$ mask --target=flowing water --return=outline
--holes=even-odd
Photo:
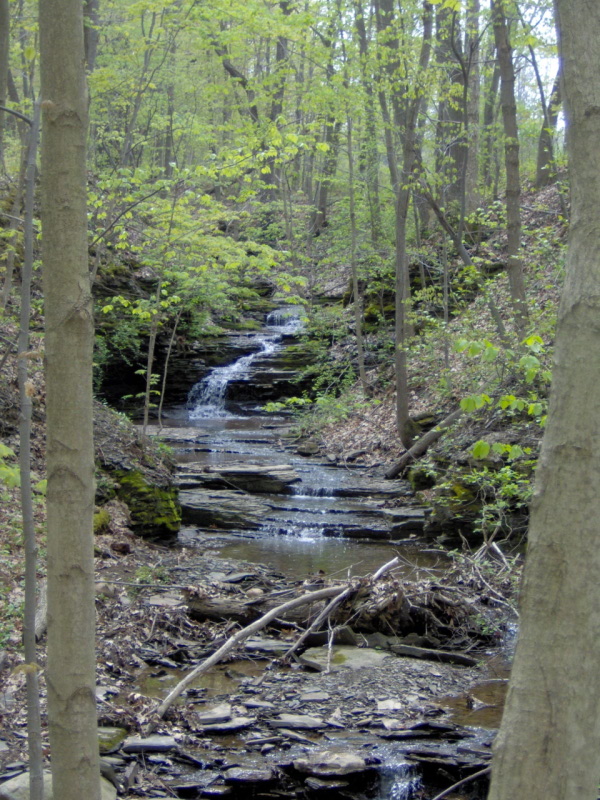
[[[216,369],[192,388],[185,408],[170,409],[165,419],[166,425],[195,428],[193,447],[183,444],[177,456],[183,468],[189,463],[213,469],[234,464],[290,465],[302,479],[291,486],[289,494],[259,495],[271,506],[258,531],[203,531],[202,536],[215,539],[210,551],[225,558],[266,564],[290,577],[303,578],[321,572],[333,577],[369,574],[395,556],[399,556],[406,576],[414,580],[425,570],[442,570],[447,562],[443,552],[426,549],[412,537],[394,542],[376,540],[384,528],[385,500],[393,496],[399,485],[377,481],[363,469],[338,467],[299,455],[290,449],[287,437],[289,423],[286,418],[262,413],[258,410],[251,390],[254,376],[298,334],[302,325],[296,309],[271,312],[262,331],[248,335],[248,345],[254,351]],[[380,800],[410,800],[420,795],[420,775],[401,756],[391,751],[380,771]],[[247,383],[249,389],[247,402],[231,402],[228,393],[233,381]],[[199,533],[190,527],[183,532],[182,541],[189,545]],[[172,680],[167,676],[154,679],[160,692],[164,680]],[[360,531],[371,531],[366,538],[352,538]]]
[[[227,365],[213,369],[208,376],[193,387],[190,393],[187,404],[189,420],[230,418],[234,415],[227,408],[227,390],[232,381],[250,378],[253,364],[260,359],[267,358],[280,350],[284,337],[293,336],[301,331],[302,321],[297,308],[274,310],[267,316],[265,330],[252,336],[252,342],[257,347],[256,351],[242,357]]]

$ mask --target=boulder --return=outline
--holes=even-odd
[[[140,470],[115,470],[112,474],[118,485],[117,492],[118,498],[127,504],[131,515],[131,526],[134,532],[144,536],[170,538],[176,535],[181,525],[181,511],[178,500],[178,490],[176,486],[168,484],[162,485],[148,482]]]

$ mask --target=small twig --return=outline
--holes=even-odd
[[[459,781],[434,797],[432,800],[441,800],[447,796],[456,789],[469,782],[490,773],[491,771],[491,767],[487,767]]]

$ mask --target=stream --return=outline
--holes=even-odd
[[[372,476],[363,468],[347,465],[343,468],[325,461],[300,455],[288,444],[289,420],[285,417],[263,413],[257,399],[266,374],[282,376],[277,358],[286,345],[294,341],[301,328],[301,322],[293,312],[278,311],[270,314],[262,331],[246,335],[255,350],[229,364],[214,369],[190,390],[187,405],[168,409],[163,416],[165,425],[193,431],[194,442],[171,443],[182,470],[188,464],[213,470],[234,465],[287,465],[297,473],[301,480],[290,485],[288,494],[260,494],[270,508],[257,529],[251,532],[233,529],[220,536],[214,551],[221,557],[265,564],[294,578],[305,578],[320,572],[332,577],[368,574],[395,556],[399,557],[406,575],[414,579],[423,571],[443,568],[446,561],[444,553],[413,542],[424,518],[418,511],[414,512],[414,526],[411,530],[411,518],[400,522],[409,531],[391,543],[388,532],[395,521],[384,507],[386,500],[409,494],[409,487],[401,482],[385,482]],[[198,533],[196,528],[184,528],[181,537],[187,544]],[[235,402],[230,399],[231,387],[236,387]],[[244,394],[238,389],[243,383],[248,387]]]
[[[370,574],[395,557],[399,558],[402,576],[410,580],[442,571],[449,562],[444,552],[424,544],[421,535],[426,511],[412,504],[410,489],[403,481],[385,481],[375,472],[350,463],[341,467],[321,457],[302,455],[290,437],[290,421],[286,416],[265,413],[260,406],[277,395],[277,381],[289,388],[294,378],[280,356],[297,341],[302,325],[296,310],[283,310],[270,314],[262,331],[235,336],[244,354],[210,372],[191,388],[187,403],[165,410],[163,436],[173,448],[179,466],[182,497],[192,490],[198,473],[211,475],[225,469],[287,467],[300,477],[282,491],[253,494],[262,504],[259,522],[251,526],[186,523],[179,534],[182,547],[201,547],[204,554],[228,560],[261,564],[298,581],[321,575],[339,579]],[[392,742],[381,747],[382,760],[375,797],[402,800],[431,796],[423,793],[420,770],[408,762]],[[251,672],[236,677],[236,671],[221,666],[212,677],[207,675],[198,690],[221,698],[257,680]],[[469,726],[469,695],[450,699],[448,708],[460,717],[460,724]],[[497,709],[504,687],[504,676],[489,682],[489,693],[480,699]],[[143,693],[160,695],[179,676],[166,674],[152,687],[151,680],[144,678]],[[489,716],[470,723],[475,726],[495,727],[496,719]],[[357,739],[356,748],[373,748],[370,737]],[[400,499],[400,509],[390,509],[387,501]],[[342,751],[354,743],[341,738]],[[480,739],[489,747],[489,730]],[[231,493],[238,488],[232,478]],[[242,501],[247,493],[237,492]]]

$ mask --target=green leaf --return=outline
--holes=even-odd
[[[7,458],[15,457],[15,452],[9,447],[1,442],[0,443],[0,458]]]
[[[485,459],[489,454],[491,448],[489,443],[484,440],[480,440],[476,442],[472,449],[472,453],[475,459]]]

